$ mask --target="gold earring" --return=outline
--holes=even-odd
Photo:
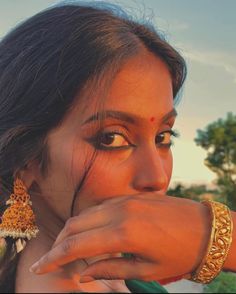
[[[33,211],[31,207],[32,203],[30,200],[30,196],[27,192],[27,189],[22,181],[18,177],[14,182],[14,193],[10,195],[10,199],[6,201],[6,205],[10,205],[4,212],[1,218],[2,222],[0,225],[0,237],[11,237],[17,239],[16,244],[17,253],[24,249],[26,242],[23,238],[27,238],[29,241],[32,237],[36,237],[39,230],[35,223],[35,216]]]

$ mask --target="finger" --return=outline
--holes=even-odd
[[[128,206],[128,201],[149,200],[154,200],[156,201],[159,197],[162,201],[163,194],[154,192],[149,194],[143,193],[139,193],[134,195],[124,196],[118,196],[114,198],[106,200],[100,204],[86,209],[81,212],[80,215],[72,217],[66,222],[65,226],[58,236],[57,236],[56,240],[52,246],[52,248],[56,247],[57,245],[68,237],[78,233],[97,228],[110,224],[115,221],[115,216],[119,208],[118,204],[126,202]]]
[[[96,280],[97,279],[116,280],[123,279],[136,279],[140,280],[149,281],[154,280],[157,276],[156,269],[152,263],[148,263],[143,261],[139,261],[134,258],[122,258],[118,257],[116,258],[112,258],[104,260],[98,261],[88,266],[81,274],[81,278],[80,282],[86,281],[88,279],[84,277],[91,277]]]
[[[68,219],[62,231],[60,232],[51,248],[55,248],[58,244],[68,237],[73,235],[79,233],[93,229],[99,228],[112,223],[112,221],[115,221],[115,214],[118,208],[117,204],[124,201],[123,196],[117,198],[105,201],[101,204],[88,208],[84,210],[77,216],[72,217]],[[116,204],[116,206],[113,205]]]
[[[57,246],[57,245],[70,236],[87,231],[103,227],[107,225],[111,222],[111,216],[114,215],[111,211],[106,208],[105,208],[100,205],[95,206],[97,207],[91,207],[84,212],[77,216],[72,217],[68,219],[62,231],[60,232],[51,248],[53,248]]]
[[[109,280],[118,279],[126,280],[133,279],[147,281],[156,281],[162,285],[178,281],[184,278],[186,275],[180,275],[168,278],[169,274],[163,272],[160,266],[145,262],[145,261],[136,260],[135,258],[131,259],[123,258],[112,258],[110,259],[104,260],[96,262],[88,266],[80,275],[80,282],[82,283],[88,281],[88,277],[92,280],[104,279]]]
[[[30,271],[38,274],[42,274],[58,270],[61,266],[78,259],[82,259],[101,255],[111,253],[128,252],[124,250],[130,250],[124,247],[128,247],[122,239],[113,228],[107,226],[107,227],[97,229],[84,232],[73,236],[68,238],[59,244],[51,250],[45,255],[37,262],[31,267]]]

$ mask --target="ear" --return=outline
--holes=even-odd
[[[31,189],[30,188],[35,180],[36,180],[35,175],[35,173],[36,163],[32,162],[30,163],[29,163],[23,168],[14,173],[14,178],[20,178],[23,182],[27,189]]]

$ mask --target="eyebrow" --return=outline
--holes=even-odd
[[[97,113],[91,116],[82,123],[82,125],[95,121],[102,120],[104,120],[108,118],[111,118],[122,121],[132,124],[138,124],[136,123],[143,119],[134,114],[129,113],[120,111],[106,110],[108,111]],[[161,122],[162,123],[163,123],[167,122],[170,118],[175,117],[177,116],[177,112],[175,108],[173,108],[173,109],[162,117]]]

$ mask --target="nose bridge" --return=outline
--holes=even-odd
[[[143,149],[141,154],[137,154],[136,163],[135,173],[133,179],[133,188],[139,191],[155,191],[166,190],[169,182],[166,166],[164,165],[168,164],[168,160],[162,156],[160,151],[156,147],[154,148],[150,147]]]

